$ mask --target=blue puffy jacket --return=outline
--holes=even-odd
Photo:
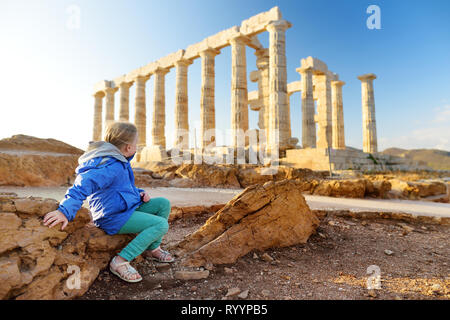
[[[79,165],[76,169],[77,176],[73,186],[69,188],[60,204],[58,209],[71,221],[75,218],[76,213],[81,207],[84,201],[87,197],[94,224],[102,229],[108,234],[116,234],[127,221],[138,206],[143,203],[140,194],[144,190],[135,187],[134,180],[134,175],[129,162],[134,156],[126,158],[122,155],[118,148],[107,142],[100,141],[96,142],[91,142],[87,151],[78,159]]]

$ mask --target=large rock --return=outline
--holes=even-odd
[[[189,179],[195,182],[197,187],[241,188],[236,176],[237,174],[237,169],[231,166],[220,166],[205,164],[181,164],[178,169],[174,172],[175,176],[182,178]]]
[[[311,234],[315,232],[319,222],[315,214],[311,212],[301,193],[300,180],[269,181],[262,185],[257,184],[246,188],[243,192],[237,195],[215,214],[207,220],[201,228],[171,248],[181,259],[181,264],[188,266],[205,266],[210,263],[215,264],[233,263],[240,257],[253,250],[263,250],[273,247],[283,247],[306,242]]]
[[[52,228],[43,225],[42,217],[48,212],[55,210],[59,203],[52,199],[32,198],[19,198],[10,194],[2,194],[0,198],[0,299],[70,299],[84,294],[99,274],[100,270],[106,267],[112,257],[131,240],[131,235],[118,235],[110,236],[90,223],[91,218],[87,209],[83,208],[78,212],[74,221],[70,222],[64,230],[60,230],[61,224]],[[76,276],[80,280],[78,286],[76,280]]]
[[[365,179],[350,179],[348,180],[312,180],[312,185],[309,193],[315,195],[336,197],[359,198],[364,198],[366,190],[366,183]]]
[[[416,181],[414,182],[408,182],[411,184],[415,186],[419,189],[418,196],[421,197],[427,197],[445,194],[447,193],[447,188],[445,183],[440,181]]]
[[[268,181],[280,181],[286,179],[294,179],[307,180],[313,178],[321,178],[322,174],[313,171],[309,169],[301,168],[295,168],[283,166],[279,166],[274,169],[270,169],[269,167],[254,165],[239,165],[238,170],[237,177],[241,186],[245,188],[254,184],[262,184]]]
[[[370,181],[372,180],[365,179],[365,196],[373,197],[378,198],[387,198],[387,194],[391,189],[391,183],[387,180],[376,180]]]
[[[141,186],[155,187],[162,186],[185,187],[209,187],[232,188],[244,188],[254,184],[262,184],[269,181],[278,181],[286,179],[303,179],[316,178],[321,179],[323,174],[307,169],[294,168],[283,166],[272,168],[265,166],[250,164],[233,165],[225,164],[187,163],[177,166],[169,161],[161,162],[139,163],[133,166],[140,166],[134,168],[137,183]],[[159,179],[164,181],[157,181]]]
[[[5,150],[22,150],[57,153],[62,154],[68,154],[79,155],[83,154],[83,150],[79,149],[61,141],[53,139],[43,139],[31,136],[23,135],[15,135],[10,138],[0,140],[0,149]]]
[[[391,179],[390,182],[392,186],[393,193],[401,197],[411,199],[417,199],[434,196],[447,194],[447,187],[444,182],[436,181],[405,181],[398,179]]]
[[[23,186],[58,186],[71,184],[75,178],[74,171],[78,164],[77,159],[84,152],[63,142],[52,139],[41,139],[33,137],[21,135],[17,135],[7,139],[0,140],[0,185]]]

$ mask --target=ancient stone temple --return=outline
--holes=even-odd
[[[286,30],[292,27],[291,23],[283,19],[278,6],[267,11],[244,20],[241,24],[222,31],[114,79],[101,81],[94,86],[94,109],[93,140],[101,140],[103,131],[110,122],[116,120],[132,121],[129,117],[129,89],[135,90],[134,119],[139,135],[137,161],[160,161],[168,158],[174,149],[191,154],[218,154],[220,159],[232,159],[232,163],[243,163],[234,161],[240,152],[247,152],[247,161],[250,147],[274,158],[282,164],[319,170],[342,169],[378,165],[373,156],[384,156],[377,154],[377,142],[373,80],[377,77],[372,73],[359,76],[362,84],[363,142],[363,151],[345,146],[342,86],[346,84],[320,60],[309,56],[300,60],[300,66],[296,68],[301,80],[287,83]],[[231,113],[230,126],[232,137],[230,146],[216,146],[215,87],[215,57],[227,46],[231,46]],[[194,149],[189,143],[188,107],[198,107],[189,105],[188,90],[188,69],[195,59],[201,59],[200,138]],[[166,114],[165,75],[175,68],[176,78],[174,121],[175,125],[173,147],[168,153],[165,132]],[[290,97],[294,92],[301,92],[301,123],[302,129],[301,146],[297,145],[300,139],[291,136],[291,128]],[[253,49],[256,56],[256,70],[247,75],[246,48]],[[153,77],[154,84],[154,99],[152,104],[146,102],[146,81]],[[249,128],[249,110],[258,112],[258,128]],[[268,31],[269,47],[264,49],[256,35]],[[119,119],[114,119],[115,93],[119,91]],[[147,116],[151,116],[151,144],[147,139]],[[258,84],[258,90],[248,92],[248,79]],[[260,153],[257,163],[264,163]],[[151,112],[147,111],[148,105],[152,106]],[[105,102],[105,111],[103,111],[103,98]]]

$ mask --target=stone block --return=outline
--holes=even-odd
[[[216,49],[220,49],[229,45],[229,40],[240,35],[239,28],[238,26],[234,26],[230,28],[222,31],[221,31],[214,35],[210,36],[205,39],[208,46],[209,47]]]
[[[174,67],[176,61],[178,61],[182,59],[185,52],[185,50],[181,49],[164,57],[159,59],[157,62],[158,66],[162,68],[170,68]]]
[[[318,72],[324,74],[328,73],[328,68],[326,64],[322,61],[318,59],[311,56],[308,57],[303,59],[301,59],[301,68],[312,68],[316,74]],[[314,78],[313,76],[313,80],[314,82]]]
[[[240,32],[245,35],[254,35],[264,31],[267,24],[272,21],[281,20],[282,16],[280,9],[276,6],[269,10],[270,11],[263,12],[241,22]]]
[[[162,146],[156,145],[150,145],[152,146],[147,146],[142,149],[140,153],[140,161],[160,161],[167,160],[168,156],[166,151]]]
[[[289,94],[296,92],[297,92],[301,91],[302,86],[301,81],[296,81],[289,83],[287,86],[287,90]]]

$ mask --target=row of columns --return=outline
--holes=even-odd
[[[302,99],[302,142],[303,148],[326,148],[330,146],[334,149],[345,149],[344,123],[343,110],[342,87],[346,83],[338,80],[331,80],[327,74],[322,74],[314,75],[311,67],[295,69],[301,74],[302,83],[301,93]],[[374,98],[373,87],[373,81],[377,77],[373,74],[368,74],[357,77],[361,80],[362,90],[363,137],[363,152],[373,153],[377,152],[377,141]],[[316,78],[317,102],[318,114],[316,118],[313,90],[313,74]],[[318,125],[318,133],[316,138],[316,121]]]
[[[259,128],[267,130],[267,150],[270,154],[276,148],[285,149],[291,141],[291,132],[289,98],[287,90],[287,71],[285,45],[285,30],[291,26],[286,20],[272,21],[266,28],[269,33],[269,48],[256,50],[258,73],[258,89],[260,96]],[[329,75],[317,73],[311,68],[297,68],[301,76],[302,122],[302,148],[326,148],[330,146],[335,149],[345,149],[342,89],[345,82],[331,79]],[[153,74],[136,77],[132,82],[122,82],[116,87],[95,93],[93,140],[101,140],[102,130],[102,101],[105,96],[105,128],[114,118],[114,93],[120,89],[120,101],[119,120],[129,120],[129,90],[134,82],[136,88],[135,103],[135,122],[139,134],[138,147],[146,147],[146,100],[145,83],[154,74],[154,95],[152,129],[152,144],[166,148],[165,129],[165,75],[169,72],[169,68],[158,68]],[[233,134],[232,146],[248,145],[247,135],[244,143],[238,141],[238,130],[248,131],[248,97],[246,63],[246,45],[248,40],[245,36],[239,35],[230,40],[232,56],[231,103],[231,127]],[[201,125],[200,132],[200,146],[202,150],[208,145],[215,146],[215,56],[221,52],[213,47],[200,52],[202,77],[200,108]],[[188,102],[188,67],[193,61],[183,59],[175,62],[176,73],[175,134],[175,144],[184,149],[189,149]],[[372,81],[377,76],[370,74],[358,77],[362,82],[363,110],[363,143],[365,152],[377,152],[375,113]],[[317,95],[318,114],[316,117],[313,89],[313,75],[315,79],[315,88]],[[316,122],[319,130],[316,135]]]
[[[285,19],[271,22],[266,28],[269,33],[269,49],[257,50],[258,64],[260,68],[264,69],[264,99],[268,100],[268,111],[262,113],[264,118],[260,119],[269,133],[267,139],[269,145],[267,151],[285,146],[290,138],[290,121],[287,88],[286,56],[285,51],[285,30],[291,26]],[[138,147],[146,146],[146,103],[145,82],[154,74],[154,94],[152,136],[152,144],[166,148],[165,130],[165,75],[170,69],[157,69],[154,73],[146,76],[138,76],[133,81],[119,83],[118,87],[108,88],[95,94],[93,140],[101,140],[103,128],[102,123],[102,98],[106,97],[105,119],[103,123],[106,127],[114,118],[114,94],[120,87],[120,113],[119,120],[129,120],[129,89],[134,82],[136,88],[135,105],[135,117],[134,121],[137,127],[139,136]],[[229,40],[232,54],[231,105],[231,127],[233,134],[232,144],[235,148],[239,145],[248,145],[248,135],[243,143],[239,141],[237,131],[241,130],[245,133],[249,129],[248,108],[248,97],[246,63],[246,45],[249,39],[241,34]],[[217,49],[209,48],[199,53],[201,60],[201,76],[202,80],[200,106],[201,127],[200,132],[200,146],[202,150],[208,145],[215,147],[215,56],[221,52]],[[193,62],[189,60],[180,60],[175,63],[176,71],[175,144],[186,150],[189,146],[188,121],[187,68]],[[186,133],[182,137],[181,132]],[[278,134],[269,134],[274,132]]]

